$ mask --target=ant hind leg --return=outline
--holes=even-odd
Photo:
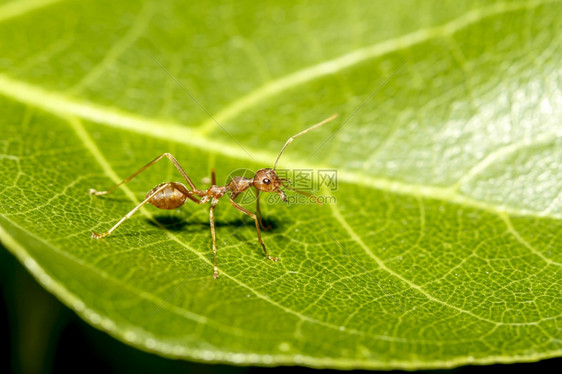
[[[169,153],[164,153],[157,157],[147,164],[138,170],[130,176],[109,189],[105,191],[98,191],[94,189],[89,189],[89,194],[98,196],[108,194],[113,191],[120,186],[128,182],[135,177],[154,164],[160,160],[165,157],[169,159],[176,168],[184,178],[192,190],[197,195],[204,193],[198,189],[193,182],[185,172],[173,155]]]
[[[129,218],[145,204],[151,200],[155,195],[164,189],[171,185],[171,181],[170,183],[166,183],[157,188],[153,193],[148,196],[139,204],[122,218],[110,229],[106,232],[102,233],[96,233],[94,232],[91,234],[92,238],[99,239],[105,237],[109,235],[127,219]]]

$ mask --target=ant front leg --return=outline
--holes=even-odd
[[[238,210],[243,213],[249,216],[254,220],[259,242],[263,248],[265,254],[267,258],[277,263],[278,259],[278,258],[270,256],[267,250],[265,245],[262,240],[261,236],[260,225],[257,216],[253,213],[249,211],[231,199],[230,201],[233,206]]]

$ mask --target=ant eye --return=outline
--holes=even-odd
[[[264,184],[268,185],[272,182],[267,178],[264,178],[263,181]]]

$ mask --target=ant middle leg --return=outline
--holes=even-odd
[[[264,251],[266,257],[270,260],[277,262],[279,258],[270,256],[267,250],[265,245],[262,240],[260,228],[260,224],[256,215],[256,214],[252,213],[231,199],[230,201],[233,206],[238,210],[243,213],[249,216],[254,220],[256,229],[257,230],[258,240],[262,247]]]
[[[260,208],[260,192],[257,188],[256,190],[256,213],[259,223],[261,227],[264,231],[270,230],[273,227],[269,225],[266,226],[263,221],[262,216],[262,214]]]
[[[198,189],[193,182],[185,172],[173,155],[169,153],[164,153],[159,156],[138,170],[130,176],[109,189],[105,191],[98,191],[94,189],[90,189],[89,193],[93,195],[103,195],[108,194],[113,191],[120,186],[128,182],[148,168],[163,158],[166,157],[171,161],[181,174],[184,178],[193,191],[194,195],[200,196],[204,195],[204,192]]]
[[[214,217],[214,209],[219,200],[213,199],[211,203],[209,212],[210,220],[211,233],[212,237],[213,260],[214,265],[213,272],[213,276],[216,280],[219,277],[217,263],[217,256],[216,237]]]

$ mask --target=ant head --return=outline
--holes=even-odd
[[[330,117],[311,127],[289,138],[281,150],[275,161],[273,168],[266,168],[258,170],[255,175],[252,184],[258,191],[271,192],[277,193],[284,202],[288,202],[285,194],[281,189],[284,182],[291,184],[288,180],[279,178],[275,171],[278,162],[286,147],[296,138],[314,129],[319,127],[328,122],[336,118],[339,115],[335,114]],[[303,193],[294,189],[288,185],[284,186],[299,193]]]
[[[286,197],[284,192],[280,188],[284,181],[280,178],[278,176],[274,170],[269,168],[265,168],[257,171],[254,177],[253,182],[254,187],[260,191],[269,192],[276,192],[280,196],[283,201],[286,201]]]

